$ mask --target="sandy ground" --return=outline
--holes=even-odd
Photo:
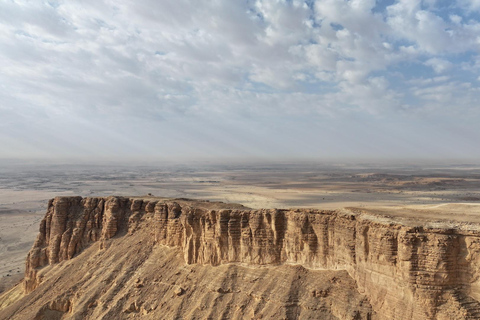
[[[480,223],[480,167],[471,165],[413,166],[381,166],[377,164],[348,165],[294,164],[282,164],[186,165],[175,164],[142,166],[134,165],[30,165],[10,164],[0,166],[0,292],[20,280],[24,270],[24,260],[38,232],[39,221],[43,218],[48,199],[61,195],[104,196],[112,195],[141,196],[151,193],[156,196],[177,198],[181,197],[239,203],[251,208],[276,208],[309,207],[328,209],[336,209],[347,207],[366,208],[387,216],[399,216],[423,223],[441,220],[450,220]]]

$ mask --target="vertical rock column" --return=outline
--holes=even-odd
[[[109,239],[116,235],[120,225],[120,221],[123,217],[122,218],[122,213],[120,199],[113,197],[107,199],[105,206],[105,213],[103,219],[102,239]]]

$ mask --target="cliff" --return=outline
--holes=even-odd
[[[184,272],[177,266],[184,265],[207,278],[213,273],[224,274],[223,280],[214,291],[219,294],[249,291],[249,297],[232,304],[241,294],[236,295],[226,307],[236,309],[236,317],[241,318],[253,311],[253,316],[274,317],[266,313],[265,305],[269,300],[282,306],[282,317],[289,319],[315,317],[324,312],[322,318],[363,319],[480,319],[480,232],[472,228],[424,227],[401,222],[358,210],[327,211],[306,209],[284,210],[249,210],[240,206],[182,200],[125,198],[121,197],[97,198],[63,197],[51,200],[37,239],[27,258],[24,284],[25,300],[37,292],[50,293],[44,288],[54,288],[53,282],[67,281],[59,270],[84,268],[86,264],[100,263],[99,269],[107,267],[104,257],[115,267],[107,273],[135,272],[149,264],[162,263],[155,272],[167,273],[171,270],[176,270],[169,280],[176,284],[175,274]],[[78,317],[106,315],[113,311],[98,312],[87,306],[87,299],[91,305],[103,295],[98,292],[92,293],[92,297],[80,299],[88,290],[81,285],[89,279],[81,278],[77,283],[72,281],[66,293],[58,294],[35,310],[37,319],[60,317]],[[259,270],[268,270],[263,276],[255,275],[270,289],[262,292],[271,295],[260,303],[251,289],[242,282],[225,285],[231,278],[248,277]],[[119,299],[124,316],[142,310],[153,317],[153,308],[145,307],[146,295],[140,302],[125,298],[121,299],[110,293],[110,299]],[[12,319],[26,311],[19,307],[24,302],[18,301],[4,310]],[[158,277],[144,275],[143,281],[140,276],[132,285],[142,287],[145,281],[154,286]],[[174,283],[170,288],[178,298],[188,291]],[[196,318],[187,316],[191,310],[179,307],[175,314],[180,318]],[[133,279],[107,278],[106,282],[113,281],[125,284]],[[288,289],[282,288],[282,280],[291,276]],[[247,311],[240,309],[254,300],[256,305]],[[201,287],[201,279],[193,280],[189,277],[189,283]],[[76,266],[74,261],[84,259],[81,266]],[[317,279],[316,287],[306,279]],[[113,251],[115,245],[124,252]],[[331,279],[340,279],[341,286]],[[282,297],[284,290],[292,293]],[[207,299],[206,293],[197,299]]]

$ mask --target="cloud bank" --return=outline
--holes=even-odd
[[[480,151],[472,148],[480,136],[479,128],[480,6],[478,1],[402,0],[336,0],[156,1],[10,1],[0,2],[0,142],[3,146],[0,157],[61,156],[125,156],[130,155],[192,157],[250,156],[271,157],[294,155],[301,157],[479,157]]]

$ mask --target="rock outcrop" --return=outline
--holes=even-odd
[[[282,209],[254,210],[215,203],[182,200],[125,198],[121,197],[98,198],[60,197],[50,200],[47,213],[41,224],[39,235],[27,258],[24,289],[27,294],[35,292],[49,275],[47,266],[54,266],[64,261],[75,260],[77,255],[95,243],[100,250],[108,250],[114,239],[141,233],[148,234],[150,250],[169,247],[181,253],[185,264],[203,266],[269,267],[276,268],[288,265],[298,265],[307,270],[347,272],[355,282],[359,293],[367,298],[372,310],[358,297],[358,309],[343,312],[357,319],[480,319],[480,232],[474,229],[430,228],[400,223],[357,210],[345,210],[332,211],[305,209]],[[70,312],[74,306],[64,297],[48,306],[52,312]],[[140,307],[133,302],[124,309],[130,312],[140,312]],[[183,288],[174,287],[172,293],[180,298],[187,291]],[[325,294],[321,289],[312,291],[311,295],[320,297]],[[221,287],[216,293],[227,294],[229,289]],[[296,318],[295,313],[286,318]]]

